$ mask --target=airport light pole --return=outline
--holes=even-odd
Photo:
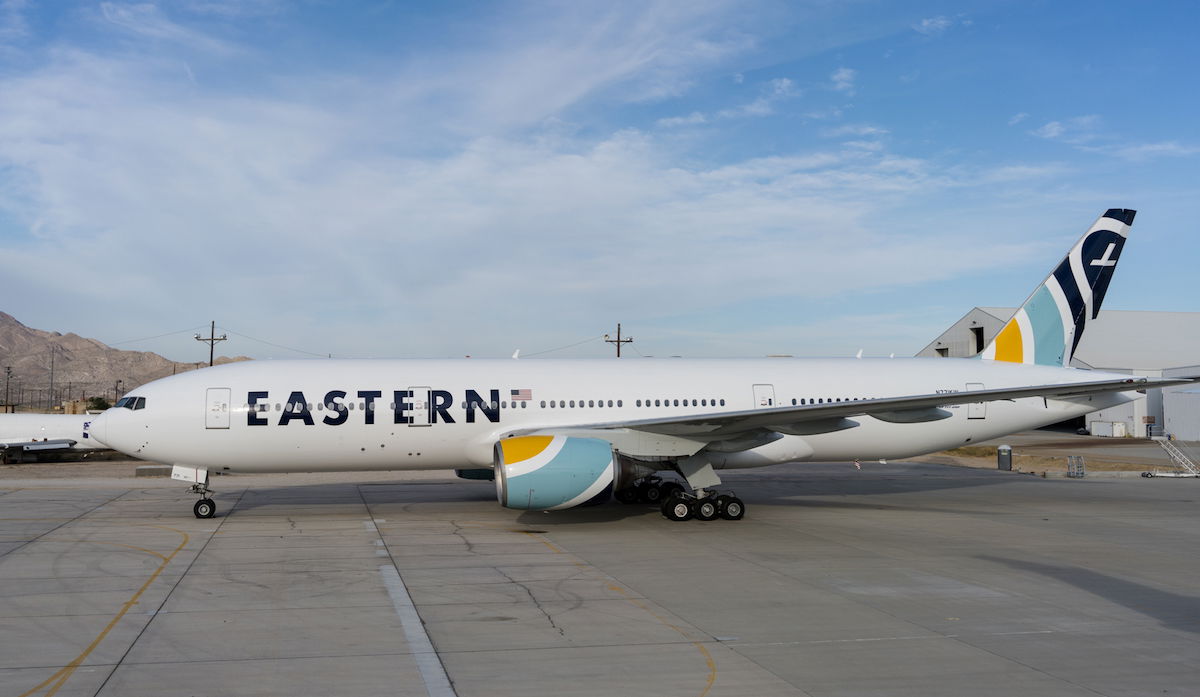
[[[215,337],[215,321],[212,321],[210,331],[210,337],[206,338],[203,337],[199,334],[195,334],[194,338],[199,341],[209,343],[210,345],[210,367],[212,367],[214,363],[214,353],[215,343],[226,340],[228,335],[224,334],[220,337]]]

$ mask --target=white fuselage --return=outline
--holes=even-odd
[[[240,362],[157,380],[130,393],[146,398],[144,409],[111,409],[92,427],[94,437],[117,450],[149,460],[231,472],[336,471],[491,467],[495,442],[509,434],[694,414],[710,414],[786,405],[1086,381],[1122,377],[1088,371],[967,359],[805,359],[461,360],[325,360]],[[706,455],[715,468],[753,467],[792,461],[864,460],[911,457],[1053,423],[1136,399],[1135,393],[1123,392],[1064,399],[1037,397],[944,407],[953,415],[938,421],[896,424],[867,416],[853,416],[854,428],[811,435],[789,435],[757,448]]]

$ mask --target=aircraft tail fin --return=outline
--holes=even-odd
[[[1136,213],[1128,209],[1110,209],[1097,220],[1018,310],[981,354],[980,358],[1019,363],[1068,367],[1088,321],[1096,318]]]

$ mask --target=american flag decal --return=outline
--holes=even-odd
[[[532,401],[532,393],[530,389],[513,389],[511,392],[511,399],[515,401]]]

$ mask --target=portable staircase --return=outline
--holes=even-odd
[[[1180,471],[1166,472],[1143,472],[1142,476],[1149,477],[1200,478],[1200,467],[1172,442],[1166,439],[1156,439],[1159,444],[1166,452],[1173,463],[1178,467]]]

